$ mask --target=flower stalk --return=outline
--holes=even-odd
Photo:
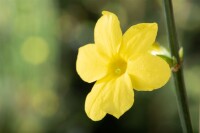
[[[175,24],[174,20],[173,11],[172,0],[163,0],[164,2],[165,12],[167,24],[168,35],[170,46],[171,52],[171,56],[176,58],[177,60],[177,64],[179,65],[179,69],[175,72],[173,72],[173,75],[176,88],[176,94],[178,105],[179,116],[181,121],[182,129],[183,127],[183,132],[188,133],[192,133],[192,127],[189,110],[187,100],[187,96],[186,91],[183,74],[182,60],[179,55],[179,51],[180,47],[178,43],[178,39],[177,38]]]

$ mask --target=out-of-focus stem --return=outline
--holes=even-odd
[[[183,74],[182,61],[179,56],[178,52],[180,47],[179,46],[177,37],[176,32],[175,24],[174,20],[173,11],[172,0],[163,0],[164,2],[165,10],[165,14],[167,23],[167,27],[169,40],[171,52],[172,57],[174,57],[178,60],[177,61],[179,67],[177,71],[173,73],[174,80],[176,88],[176,94],[178,106],[179,116],[181,121],[182,129],[183,127],[183,132],[188,133],[192,133],[192,127],[189,110],[187,100],[187,96],[186,91]]]

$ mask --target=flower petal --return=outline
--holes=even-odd
[[[119,21],[116,15],[112,13],[107,11],[103,11],[102,13],[103,15],[97,22],[95,28],[94,34],[95,44],[101,45],[105,45],[102,47],[104,47],[106,52],[111,55],[112,54],[116,54],[119,49],[121,43],[122,37],[122,32],[121,30]]]
[[[107,72],[107,68],[106,65],[107,61],[102,52],[99,51],[98,47],[94,44],[89,44],[79,48],[77,60],[76,64],[76,68],[79,75],[84,81],[89,82],[89,83],[97,80],[100,79],[105,76]]]
[[[92,119],[94,121],[98,121],[105,117],[106,113],[106,112],[102,110],[102,94],[103,88],[105,84],[103,84],[96,82],[92,89],[92,91],[87,95],[85,103],[85,109],[86,113],[90,119]]]
[[[108,113],[118,118],[122,115],[129,109],[130,109],[133,104],[134,100],[134,93],[132,89],[132,85],[130,77],[126,74],[125,74],[120,77],[116,79],[112,79],[109,81],[107,81],[107,79],[103,81],[97,81],[94,86],[92,90],[88,95],[86,99],[85,109],[88,116],[89,117],[93,120],[101,120],[105,115],[105,113]]]
[[[127,73],[118,78],[109,82],[105,88],[105,91],[103,95],[103,105],[102,105],[104,110],[108,113],[118,118],[122,115],[128,110],[130,109],[134,102],[134,92],[133,92],[131,80]]]
[[[142,24],[138,24],[131,27],[126,31],[123,37],[123,39],[122,44],[120,48],[120,52],[125,59],[134,58],[138,56],[138,55],[143,53],[146,52],[155,41],[155,40],[157,33],[158,28],[156,23],[140,23]]]
[[[164,60],[159,57],[148,54],[144,54],[136,59],[136,60],[128,62],[127,70],[128,72],[131,76],[132,80],[133,88],[139,91],[151,91],[151,90],[159,88],[165,85],[169,79],[171,74],[171,71],[169,66]]]

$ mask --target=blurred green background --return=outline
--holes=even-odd
[[[101,15],[101,10],[106,10],[111,11],[118,15],[123,32],[132,25],[144,22],[157,22],[159,26],[157,41],[167,48],[168,46],[165,17],[162,0],[0,0],[0,133],[106,133],[172,133],[182,133],[178,113],[173,79],[161,89],[151,92],[135,92],[135,102],[133,107],[118,120],[108,114],[102,121],[96,122],[91,121],[86,115],[84,109],[85,98],[91,89],[93,85],[83,82],[77,74],[75,66],[78,48],[88,43],[94,42],[93,36],[93,32],[96,21]],[[174,10],[177,29],[180,44],[184,46],[184,73],[192,122],[195,133],[197,133],[199,128],[199,101],[200,79],[200,0],[174,0]]]

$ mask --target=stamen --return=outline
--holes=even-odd
[[[120,68],[116,68],[115,70],[115,74],[120,74],[121,73],[121,69]]]
[[[113,57],[113,58],[109,65],[110,65],[109,68],[111,69],[109,69],[113,76],[117,76],[117,77],[123,74],[126,70],[127,65],[126,61],[119,56],[117,56]]]

